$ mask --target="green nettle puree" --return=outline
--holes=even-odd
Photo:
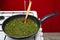
[[[33,34],[37,32],[38,28],[38,26],[33,20],[29,19],[28,20],[27,24],[25,24],[22,22],[24,18],[16,18],[6,24],[5,29],[4,29],[7,34],[11,36],[18,37],[26,37]]]

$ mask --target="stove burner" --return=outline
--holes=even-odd
[[[0,20],[3,20],[4,18],[4,16],[0,16]]]
[[[2,24],[4,21],[5,20],[11,16],[13,16],[13,15],[23,15],[26,14],[26,11],[5,11],[4,13],[2,13],[3,11],[0,12],[0,16],[4,16],[4,19],[3,19],[3,17],[2,18],[3,20],[0,20],[0,40],[18,40],[18,39],[13,39],[7,36],[7,35],[5,35],[5,33],[2,31]],[[36,36],[27,39],[22,39],[22,40],[45,40],[43,39],[43,33],[41,32],[42,30],[40,29],[36,35]],[[31,11],[29,12],[29,15],[31,15],[37,17],[37,12],[36,11]],[[20,39],[19,40],[20,40]]]

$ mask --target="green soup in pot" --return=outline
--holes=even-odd
[[[11,36],[18,37],[26,37],[31,35],[37,32],[38,28],[38,27],[37,23],[30,19],[27,20],[29,21],[25,24],[22,22],[24,18],[16,18],[12,20],[7,23],[4,30],[5,30],[6,33]]]

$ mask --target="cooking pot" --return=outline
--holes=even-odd
[[[2,27],[3,30],[5,34],[12,38],[19,39],[23,39],[28,38],[34,36],[35,36],[35,35],[38,31],[35,33],[29,36],[21,38],[22,37],[14,37],[7,34],[4,29],[6,24],[10,21],[12,21],[12,19],[20,17],[18,18],[23,17],[25,17],[25,15],[15,15],[13,16],[12,16],[8,18],[3,22]],[[37,22],[38,28],[39,28],[40,28],[40,24],[46,19],[51,17],[57,15],[57,13],[54,13],[50,14],[46,16],[45,15],[42,19],[38,20],[39,19],[31,15],[28,15],[28,18],[32,19],[30,20],[35,20],[36,24]],[[0,17],[1,18],[3,19],[3,17]],[[1,19],[0,18],[0,20],[1,20]],[[38,30],[39,30],[39,29],[38,29]]]

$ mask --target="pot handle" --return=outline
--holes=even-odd
[[[41,22],[45,21],[46,19],[57,15],[56,11],[55,13],[49,14],[43,17],[40,21]]]
[[[3,20],[4,18],[4,16],[0,16],[0,20]]]

